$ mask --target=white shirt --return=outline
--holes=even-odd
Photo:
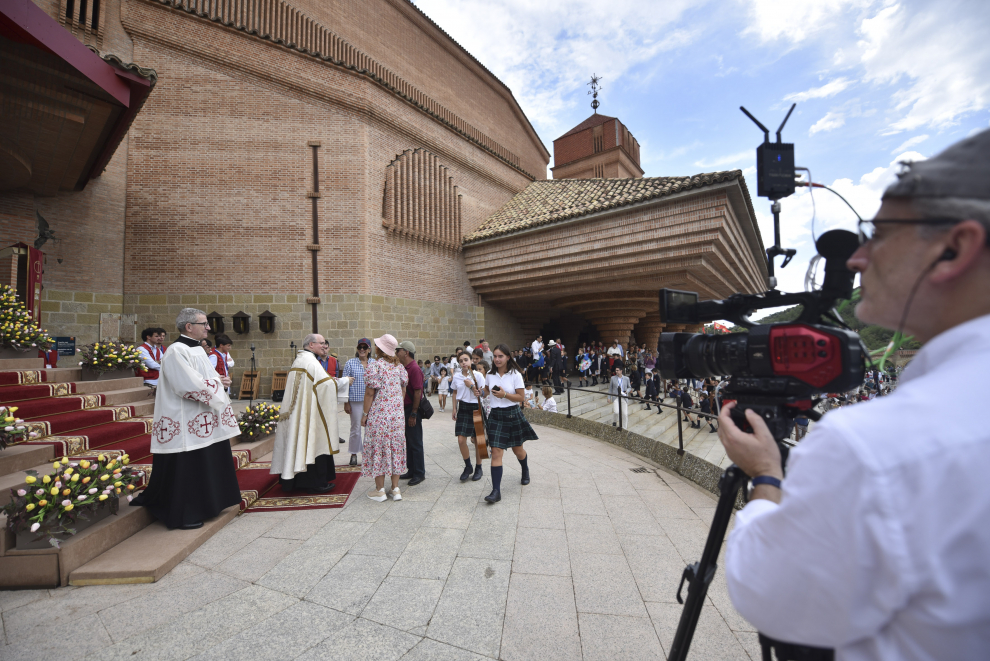
[[[557,408],[556,403],[553,397],[552,397],[545,400],[541,408],[545,411],[557,413]]]
[[[457,402],[477,403],[478,399],[474,394],[473,389],[465,384],[465,377],[459,368],[452,378],[452,382]],[[485,381],[485,377],[480,372],[474,371],[470,377],[474,382],[474,387],[482,387]]]
[[[498,386],[508,394],[515,394],[518,389],[524,389],[524,381],[521,374],[517,371],[511,370],[501,377],[494,371],[486,376],[488,389]],[[490,398],[492,408],[508,408],[514,406],[518,406],[518,403],[501,397],[492,392]]]
[[[450,385],[450,376],[443,376],[440,381],[438,388],[441,394],[447,395]]]
[[[543,348],[543,343],[537,340],[532,343],[531,348],[534,358],[537,354],[541,352]]]
[[[726,551],[726,577],[730,597],[737,610],[763,633],[779,639],[836,648],[836,660],[922,660],[987,658],[990,644],[990,492],[986,471],[990,463],[990,431],[982,414],[986,393],[975,387],[954,394],[953,408],[963,413],[945,415],[930,396],[963,373],[986,373],[990,368],[990,314],[952,328],[928,342],[904,371],[899,388],[889,396],[829,412],[790,454],[780,505],[757,499],[738,512]]]

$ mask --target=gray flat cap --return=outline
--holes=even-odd
[[[990,199],[990,128],[949,147],[933,158],[910,164],[905,172],[898,175],[899,180],[886,189],[883,198],[898,197],[953,197],[977,199]]]

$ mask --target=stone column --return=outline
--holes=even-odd
[[[637,340],[640,344],[645,344],[649,350],[656,351],[660,335],[664,328],[664,324],[660,320],[659,311],[648,314],[642,318],[635,329]]]

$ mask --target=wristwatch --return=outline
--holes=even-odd
[[[762,476],[758,476],[752,479],[751,483],[754,488],[762,484],[767,484],[781,490],[781,480],[771,476],[764,475]]]

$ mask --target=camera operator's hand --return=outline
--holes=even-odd
[[[741,430],[731,418],[730,412],[736,406],[736,402],[729,402],[724,405],[719,416],[719,424],[718,435],[726,451],[728,457],[750,477],[767,476],[783,479],[780,451],[763,419],[751,410],[745,411],[746,418],[754,433],[748,433]],[[758,485],[754,491],[752,497],[769,499],[777,503],[780,499],[780,490],[768,485]]]

